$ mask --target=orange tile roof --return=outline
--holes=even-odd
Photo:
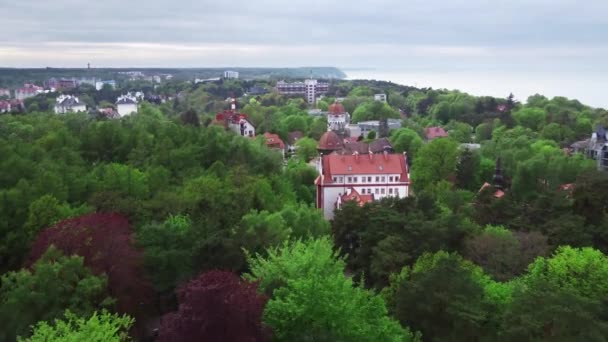
[[[274,134],[266,132],[265,134],[264,132],[264,136],[266,140],[266,145],[270,148],[272,148],[285,149],[285,145],[284,143],[277,134]]]
[[[359,194],[355,189],[351,188],[350,187],[350,192],[351,193],[342,195],[341,198],[342,202],[351,201],[355,201],[359,206],[363,206],[366,203],[371,202],[375,199],[374,198],[373,194]]]

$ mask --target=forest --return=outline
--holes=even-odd
[[[309,115],[304,98],[273,93],[247,97],[247,89],[256,83],[271,88],[272,82],[231,80],[202,84],[169,82],[148,90],[173,96],[164,103],[141,102],[137,114],[111,120],[91,113],[52,114],[52,96],[45,94],[26,100],[26,112],[0,115],[0,341],[587,341],[608,341],[608,173],[597,171],[596,162],[568,148],[573,142],[589,138],[598,125],[608,125],[608,111],[565,98],[535,95],[520,103],[511,95],[504,98],[478,97],[454,90],[420,89],[379,81],[331,81],[330,93],[316,104],[323,111],[339,97],[354,121],[402,119],[402,128],[376,134],[388,137],[397,153],[407,152],[411,170],[412,196],[401,199],[392,198],[365,204],[346,203],[329,222],[314,205],[316,169],[308,164],[316,155],[316,142],[327,129],[326,117]],[[287,159],[266,147],[263,137],[244,138],[211,123],[216,112],[229,108],[231,96],[238,97],[238,109],[250,117],[258,133],[273,132],[286,140],[289,132],[304,132],[295,155]],[[91,107],[112,104],[116,95],[128,89],[98,91],[85,87],[74,91]],[[436,125],[445,128],[450,137],[427,141],[423,130]],[[387,93],[388,103],[373,101],[374,93]]]

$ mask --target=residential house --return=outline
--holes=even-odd
[[[576,142],[571,145],[573,152],[582,154],[591,159],[595,160],[597,165],[597,170],[604,171],[608,170],[608,131],[603,126],[599,125],[593,133],[590,138],[585,140]]]
[[[287,152],[290,153],[295,153],[296,149],[297,149],[296,144],[298,140],[304,137],[304,134],[300,131],[296,131],[288,133],[288,137]]]
[[[71,112],[82,112],[86,111],[86,104],[80,101],[78,97],[70,95],[62,95],[56,98],[56,103],[54,108],[55,114],[63,114]]]
[[[138,99],[134,96],[130,94],[119,96],[116,102],[116,109],[121,118],[127,115],[138,112]]]
[[[242,136],[255,137],[255,127],[252,123],[248,118],[247,114],[236,112],[236,99],[233,98],[232,101],[231,109],[216,114],[216,123],[224,126],[227,130],[231,130],[238,134]]]
[[[10,98],[11,96],[11,94],[10,89],[4,88],[0,88],[0,97],[6,97]]]
[[[316,206],[323,211],[325,219],[332,219],[334,215],[334,210],[346,200],[366,201],[377,200],[387,197],[394,197],[403,198],[409,196],[410,182],[406,154],[391,154],[386,152],[380,155],[355,153],[351,155],[342,155],[336,154],[324,155],[319,159],[318,168],[320,174],[315,181],[316,191]]]
[[[280,137],[276,134],[274,134],[266,132],[264,135],[266,146],[270,149],[280,152],[283,158],[285,157],[285,151],[286,147],[284,143]]]
[[[394,152],[391,142],[386,138],[382,138],[376,139],[368,143],[361,141],[353,141],[352,138],[344,138],[344,146],[342,150],[334,152],[338,154],[352,154],[356,152],[360,154],[369,153],[379,154],[385,152],[392,153]]]
[[[425,134],[426,140],[427,142],[438,138],[444,137],[448,137],[448,133],[441,127],[427,127],[429,128],[425,128]]]

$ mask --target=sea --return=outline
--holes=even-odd
[[[363,68],[352,69],[342,68],[349,80],[358,79],[364,79],[390,81],[394,83],[422,88],[430,87],[434,89],[456,89],[477,96],[489,96],[506,98],[512,92],[518,101],[525,102],[528,97],[535,94],[541,94],[547,97],[561,96],[577,100],[586,105],[597,108],[608,108],[608,73],[587,71],[582,72],[566,71],[528,71],[524,72],[474,71],[461,70],[453,71],[420,71],[401,69]]]

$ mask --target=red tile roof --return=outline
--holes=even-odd
[[[447,133],[443,128],[439,127],[427,127],[429,128],[425,128],[425,135],[428,141],[429,140],[430,140],[441,137],[448,137]]]
[[[351,201],[355,201],[358,205],[362,207],[365,203],[371,202],[375,199],[373,194],[359,194],[355,189],[351,188],[350,187],[350,192],[349,194],[345,194],[341,196],[341,201],[344,202]]]
[[[264,135],[266,142],[267,147],[272,148],[282,149],[284,150],[285,149],[285,145],[278,135],[266,132]]]
[[[502,198],[505,194],[503,190],[497,189],[493,194],[495,198]],[[489,187],[492,185],[487,182],[485,182],[482,186],[479,191],[480,192]]]
[[[322,157],[323,178],[323,182],[328,183],[332,183],[332,175],[369,174],[401,174],[400,182],[409,182],[407,161],[405,155],[401,154],[387,154],[338,155],[336,154],[326,155]]]

